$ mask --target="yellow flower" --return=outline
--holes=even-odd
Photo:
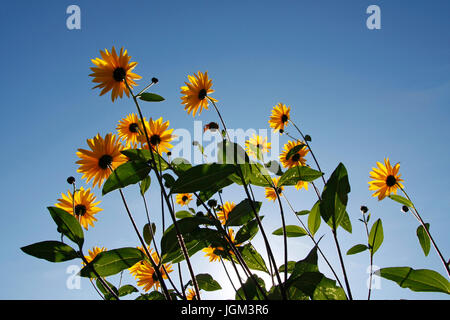
[[[381,162],[377,162],[378,169],[374,167],[370,173],[370,178],[374,180],[369,181],[369,190],[374,190],[373,197],[377,197],[378,195],[378,200],[381,200],[392,193],[397,193],[397,188],[403,188],[403,186],[400,182],[405,181],[399,177],[401,176],[399,173],[400,164],[398,162],[393,168],[389,162],[389,158],[384,158],[384,166]]]
[[[308,190],[308,182],[306,181],[298,181],[295,187],[296,187],[297,190],[304,188],[306,190]]]
[[[111,90],[112,90],[111,97],[113,102],[118,97],[123,98],[123,91],[129,98],[129,91],[124,81],[125,80],[132,89],[136,84],[134,80],[141,79],[141,77],[131,71],[136,67],[137,62],[130,62],[131,56],[128,56],[127,51],[122,48],[118,56],[114,47],[113,47],[110,53],[107,49],[100,52],[102,58],[97,58],[90,60],[97,66],[89,68],[94,72],[90,76],[94,77],[93,82],[98,84],[93,88],[101,88],[102,90],[100,96]]]
[[[169,143],[176,136],[172,135],[173,129],[168,129],[169,121],[163,122],[162,117],[158,118],[155,122],[151,117],[149,122],[146,121],[145,124],[148,137],[152,146],[152,149],[158,151],[159,155],[170,150],[168,149],[174,147]],[[141,142],[144,148],[148,149],[148,145],[146,137],[144,133],[138,136],[139,142]]]
[[[140,120],[137,115],[133,113],[128,115],[124,118],[120,120],[118,125],[116,129],[118,130],[118,135],[121,140],[125,142],[126,148],[137,148],[138,142],[138,138],[141,133],[140,130],[142,127]]]
[[[265,190],[265,197],[269,200],[275,201],[277,198],[276,192],[274,188],[272,187],[266,187]],[[280,178],[281,177],[272,177],[272,181],[274,186],[277,190],[279,195],[281,196],[283,189],[284,191],[284,186],[278,187],[277,185]]]
[[[86,178],[88,184],[91,179],[93,179],[93,187],[97,184],[100,188],[104,180],[108,178],[112,171],[111,170],[116,168],[127,161],[127,157],[120,153],[124,146],[120,143],[118,138],[113,134],[110,133],[106,135],[104,139],[98,134],[93,139],[87,139],[87,142],[91,150],[78,149],[77,156],[81,159],[75,162],[80,165],[80,166],[77,172],[83,173],[82,178]]]
[[[224,253],[225,249],[223,247],[219,247],[215,248],[211,246],[208,247],[201,250],[206,253],[205,256],[209,258],[209,262],[221,261],[219,260],[223,258],[222,257],[217,253]],[[236,244],[235,241],[234,235],[234,231],[230,228],[228,231],[228,235],[232,243],[236,246],[240,246],[240,244]],[[229,252],[230,255],[234,255],[233,251],[231,249]],[[229,260],[225,258],[224,258],[225,260]]]
[[[233,210],[235,206],[236,206],[234,202],[231,202],[231,203],[227,201],[228,202],[225,202],[220,211],[217,212],[217,217],[224,226],[228,218],[229,213]]]
[[[130,267],[129,270],[132,275],[134,275],[137,281],[137,285],[143,287],[144,291],[148,291],[154,287],[157,291],[160,287],[160,283],[157,277],[155,270],[149,262],[145,260],[143,260]],[[160,272],[162,275],[163,279],[167,279],[167,273],[173,272],[171,264],[164,264],[164,267],[160,265]],[[157,252],[152,252],[152,248],[148,248],[153,260],[158,265],[160,260]],[[141,246],[139,249],[144,252],[143,248]]]
[[[188,75],[189,82],[185,82],[186,86],[181,87],[182,98],[182,103],[180,103],[185,105],[184,109],[187,110],[188,114],[192,112],[192,114],[195,118],[196,113],[201,114],[203,108],[208,109],[208,98],[212,101],[217,102],[217,100],[208,95],[214,92],[214,90],[210,88],[212,87],[212,80],[208,79],[207,72],[203,73],[199,71],[196,75],[195,73],[194,76]]]
[[[194,290],[190,288],[189,287],[188,292],[186,295],[187,300],[196,300],[196,294]]]
[[[55,204],[55,206],[62,209],[71,214],[75,216],[82,226],[87,230],[88,230],[89,225],[93,227],[94,226],[93,222],[98,220],[93,216],[97,213],[104,210],[96,206],[102,201],[95,202],[97,197],[91,192],[90,188],[86,190],[81,186],[79,190],[75,192],[75,198],[69,189],[67,196],[62,192],[62,199],[58,199],[59,202]]]
[[[271,148],[271,143],[267,143],[267,137],[262,137],[258,135],[253,134],[252,138],[251,138],[245,142],[247,154],[258,159],[260,159],[263,153],[268,153]]]
[[[178,203],[180,205],[185,205],[187,206],[192,199],[192,194],[188,193],[183,193],[181,194],[177,194],[176,197],[176,203]]]
[[[273,128],[275,132],[281,130],[285,131],[284,130],[290,118],[290,107],[286,107],[286,105],[281,103],[278,103],[277,105],[273,107],[269,121],[269,124],[271,128]]]
[[[288,141],[288,143],[284,145],[284,149],[282,153],[281,153],[279,157],[282,164],[284,168],[289,168],[289,169],[296,166],[303,166],[307,163],[306,162],[305,156],[308,154],[309,150],[306,146],[306,145],[302,147],[299,151],[294,154],[291,155],[289,159],[287,159],[287,156],[289,152],[290,151],[295,147],[304,143],[300,141]]]
[[[97,255],[101,252],[107,251],[107,249],[103,247],[101,248],[97,247],[93,247],[92,250],[88,250],[89,255],[84,257],[89,264],[92,260],[94,260]],[[83,264],[84,265],[85,265],[84,261]]]

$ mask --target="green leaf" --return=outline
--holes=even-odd
[[[116,249],[101,252],[87,265],[80,271],[80,276],[92,278],[96,278],[96,276],[92,270],[93,267],[101,277],[104,277],[116,274],[123,270],[131,267],[135,264],[145,259],[145,254],[140,250],[136,248],[128,247]]]
[[[406,198],[402,196],[398,195],[391,194],[391,195],[387,196],[391,199],[397,202],[410,208],[414,208],[414,206],[412,202]]]
[[[84,242],[84,234],[80,224],[76,218],[72,215],[64,210],[56,207],[47,207],[53,220],[54,220],[58,227],[58,230],[74,242],[81,248]]]
[[[202,190],[199,194],[199,198],[196,202],[197,206],[201,206],[201,201],[205,202],[209,200],[213,195],[227,186],[232,184],[234,182],[227,178],[216,183],[212,183],[208,189],[204,190]]]
[[[160,102],[165,100],[163,97],[159,95],[154,93],[145,92],[138,96],[140,100],[141,100],[149,102]]]
[[[218,282],[214,280],[210,274],[204,273],[205,274],[200,274],[196,275],[196,279],[199,287],[199,289],[207,291],[214,291],[222,289],[222,288]],[[190,280],[187,284],[187,286],[192,286],[192,280]]]
[[[307,235],[307,232],[302,228],[298,226],[294,225],[287,225],[286,228],[286,236],[289,237],[299,237]],[[276,230],[271,234],[277,235],[281,235],[282,236],[284,234],[283,229],[284,228],[280,228]]]
[[[369,249],[372,255],[376,252],[381,245],[384,239],[382,223],[381,219],[378,219],[372,226],[371,230],[369,234],[369,242],[368,240],[369,245]]]
[[[286,156],[286,160],[288,160],[294,155],[298,153],[302,148],[306,146],[305,144],[301,144],[297,145],[291,149],[289,151]]]
[[[262,203],[257,201],[256,202],[246,199],[237,204],[229,214],[225,226],[239,226],[244,224],[255,218],[255,214],[253,208],[257,211],[255,212],[258,213],[261,207]]]
[[[106,300],[115,300],[115,297],[113,297],[106,287],[103,285],[99,279],[96,280],[96,285],[97,287],[104,296]],[[103,279],[105,282],[113,292],[117,295],[118,293],[118,291],[116,287],[112,284],[104,279]]]
[[[310,212],[310,210],[303,210],[296,212],[296,215],[308,215]]]
[[[288,261],[288,273],[292,273],[294,269],[297,262],[295,261]],[[284,272],[285,270],[285,265],[283,265],[285,264],[281,265],[278,269],[279,272]]]
[[[270,273],[269,272],[263,258],[262,257],[250,244],[245,244],[247,245],[237,247],[237,248],[240,252],[244,260],[247,264],[250,269],[261,271],[268,273]]]
[[[251,163],[249,157],[243,148],[239,144],[225,140],[218,143],[218,163],[223,164],[236,164],[238,165]]]
[[[241,168],[244,168],[243,172],[245,175],[245,181],[253,185],[263,187],[272,187],[272,179],[268,170],[259,163],[251,163],[249,164],[241,165]],[[240,179],[236,183],[242,186],[242,182]]]
[[[418,227],[416,233],[419,240],[421,246],[426,257],[429,253],[430,249],[430,239],[427,234],[423,226],[422,225]],[[429,223],[425,223],[427,230],[429,230]]]
[[[151,225],[151,229],[149,223],[148,223],[144,225],[143,232],[144,241],[145,241],[147,245],[151,245],[150,244],[154,236],[156,231],[156,227],[155,223],[152,223]]]
[[[392,267],[388,268],[383,268],[375,272],[382,277],[393,281],[403,288],[408,288],[413,291],[422,292],[440,292],[450,294],[450,282],[440,274],[435,271],[426,269],[420,269],[416,270],[409,267]]]
[[[362,244],[358,244],[354,246],[347,251],[347,255],[351,255],[359,253],[364,251],[368,249],[368,247],[366,245]]]
[[[348,199],[348,194],[350,191],[350,186],[347,171],[344,165],[340,163],[331,175],[324,188],[322,194],[322,199],[319,206],[321,217],[329,224],[331,224],[331,229],[336,230],[345,216]]]
[[[171,188],[172,186],[175,182],[175,178],[171,175],[167,173],[166,173],[162,175],[162,177],[164,180],[164,186],[167,188]]]
[[[292,286],[297,288],[301,291],[309,296],[313,300],[346,300],[346,296],[344,290],[336,285],[336,281],[326,278],[322,273],[318,272],[306,272],[297,278],[292,282]]]
[[[154,291],[146,294],[142,294],[137,298],[134,300],[166,300],[164,294],[160,292],[156,291]]]
[[[71,260],[75,258],[79,257],[77,253],[74,249],[67,245],[61,242],[57,241],[44,241],[36,243],[26,246],[20,248],[25,253],[40,259],[44,259],[51,262],[61,262]]]
[[[291,275],[288,280],[288,285],[290,285],[294,279],[300,276],[306,272],[317,272],[319,271],[318,267],[318,263],[317,246],[314,246],[305,258],[305,259],[296,262],[292,271]]]
[[[242,226],[236,234],[235,239],[236,243],[240,244],[246,241],[249,241],[254,238],[254,237],[257,233],[259,231],[259,227],[258,223],[256,219],[253,219],[247,223]],[[261,220],[265,217],[264,216],[260,216],[260,220]]]
[[[308,220],[308,228],[312,236],[314,236],[316,232],[317,232],[319,228],[321,223],[321,219],[319,207],[319,201],[317,201],[309,213]]]
[[[129,185],[138,183],[144,179],[149,175],[151,169],[147,162],[139,161],[128,161],[117,168],[112,172],[103,186],[102,193],[104,195],[119,188],[123,188]]]
[[[121,153],[128,157],[130,161],[136,161],[152,163],[151,160],[152,160],[152,156],[149,150],[147,149],[125,149],[127,150],[122,150]],[[161,156],[155,152],[152,152],[154,158],[156,163],[157,168],[158,172],[159,170],[164,171],[169,167],[169,165],[165,159]]]
[[[251,300],[262,300],[265,298],[264,297],[259,289],[255,284],[255,280],[263,290],[265,294],[267,294],[264,281],[259,277],[255,275],[253,275],[254,278],[250,277],[248,278],[241,288],[239,288],[236,294],[235,299],[238,300],[244,300],[242,299]]]
[[[131,285],[125,285],[121,287],[120,287],[118,291],[118,296],[120,297],[128,295],[132,293],[139,292],[138,289]]]
[[[341,221],[340,226],[345,230],[350,233],[352,233],[352,225],[347,211],[346,211]]]
[[[281,168],[280,162],[273,160],[271,161],[270,161],[264,165],[269,171],[278,176],[282,176],[284,173]]]
[[[236,168],[234,165],[224,164],[218,164],[214,163],[212,164],[203,164],[195,166],[189,169],[185,172],[176,180],[171,189],[171,193],[191,193],[195,192],[209,189],[211,185],[211,181],[217,182],[225,179],[233,173],[235,172]]]
[[[149,189],[151,183],[151,179],[149,175],[146,177],[141,181],[140,190],[141,195],[144,196],[145,192]]]
[[[310,168],[306,166],[298,166],[290,169],[285,172],[281,177],[278,183],[278,186],[296,185],[300,181],[312,182],[323,175],[323,173]]]
[[[176,212],[176,214],[175,215],[177,219],[180,219],[193,217],[193,214],[188,211],[184,210],[183,210]]]

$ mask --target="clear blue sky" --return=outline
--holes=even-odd
[[[363,203],[371,209],[373,219],[383,218],[385,242],[375,256],[375,264],[380,267],[403,266],[432,269],[445,274],[434,250],[425,258],[415,235],[417,224],[412,217],[401,213],[398,206],[389,199],[379,202],[371,196],[367,183],[370,167],[388,155],[393,163],[400,162],[405,184],[446,257],[450,254],[448,230],[450,209],[448,172],[449,166],[450,38],[450,3],[446,1],[233,1],[23,1],[3,2],[0,17],[2,76],[2,130],[3,141],[1,163],[2,231],[0,235],[0,269],[2,276],[1,299],[98,299],[86,278],[82,280],[82,290],[68,290],[66,268],[74,262],[54,264],[25,255],[18,248],[38,241],[57,238],[55,227],[45,208],[68,190],[67,176],[74,175],[81,183],[81,176],[76,173],[76,148],[86,147],[86,139],[115,130],[118,120],[134,110],[132,101],[124,99],[111,103],[109,96],[99,97],[89,76],[92,58],[99,56],[99,49],[124,46],[137,64],[136,72],[148,80],[155,75],[161,81],[154,90],[167,99],[162,103],[145,105],[145,116],[169,119],[172,127],[193,130],[192,117],[182,110],[179,89],[188,74],[207,69],[214,82],[215,96],[229,128],[268,128],[267,122],[272,106],[279,102],[290,104],[292,117],[312,138],[312,146],[327,177],[340,161],[347,166],[352,187],[348,209],[353,225],[353,235],[340,231],[341,245],[344,251],[365,240],[358,207]],[[97,245],[114,248],[139,244],[116,194],[103,197],[97,225],[87,232],[86,247]],[[368,254],[363,253],[345,258],[354,295],[361,300],[366,297]],[[373,299],[449,299],[443,294],[415,293],[382,279],[380,290],[374,290]],[[193,259],[198,272],[210,272],[226,289],[226,298],[231,298],[229,285],[219,263],[210,265],[200,252]],[[287,194],[298,210],[311,208],[315,200],[313,192],[289,190]],[[312,246],[308,238],[290,239],[290,260],[302,259]],[[262,208],[268,233],[281,225],[277,207],[265,201]],[[65,9],[73,3],[81,7],[81,30],[67,30]],[[366,7],[377,3],[381,9],[381,30],[367,30],[366,25]],[[126,194],[141,226],[145,220],[136,190],[131,188]],[[332,260],[338,262],[329,229],[323,225],[317,234],[327,234],[321,244]],[[154,215],[159,212],[159,197],[155,184],[150,191],[149,201]],[[241,189],[233,188],[224,193],[225,200],[240,202],[243,198]],[[282,261],[282,239],[272,236],[272,243],[279,248],[277,258]],[[200,117],[204,122],[218,121],[211,110]],[[204,297],[221,298],[225,296],[213,293]],[[288,224],[295,224],[295,218],[289,215]],[[260,198],[265,190],[255,187]],[[134,284],[129,276],[124,276],[124,281]],[[322,271],[329,275],[327,268],[321,265]],[[254,243],[262,248],[259,237]]]

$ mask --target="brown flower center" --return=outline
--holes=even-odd
[[[106,169],[112,164],[113,158],[112,156],[106,154],[101,157],[100,158],[98,162],[99,167],[103,169]]]
[[[75,214],[78,216],[84,216],[87,210],[85,205],[80,204],[75,206]]]
[[[207,92],[206,89],[201,89],[199,92],[198,97],[201,101],[202,100],[207,96]]]
[[[396,178],[392,175],[390,175],[386,178],[386,182],[387,186],[391,187],[395,185],[397,182]]]
[[[293,160],[291,161],[298,162],[300,159],[301,158],[299,153],[297,153],[293,155],[291,159]]]
[[[129,131],[133,133],[137,133],[138,131],[138,124],[134,123],[131,123],[129,126]]]
[[[188,198],[186,195],[182,197],[182,202],[186,202],[188,199]]]
[[[281,121],[284,123],[288,121],[288,116],[284,114],[283,114],[281,118]]]
[[[155,146],[156,145],[157,145],[161,143],[161,139],[159,135],[155,134],[156,135],[152,135],[150,138],[150,143]]]
[[[117,67],[113,72],[113,76],[114,80],[118,82],[122,82],[125,79],[126,75],[126,70],[121,67]]]

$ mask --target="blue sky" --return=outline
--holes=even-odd
[[[340,161],[347,167],[352,188],[348,209],[353,225],[353,234],[339,233],[343,251],[364,240],[363,226],[358,221],[360,204],[368,205],[374,218],[383,218],[385,241],[374,259],[378,267],[399,266],[433,269],[444,275],[443,267],[434,250],[425,258],[415,235],[417,223],[411,216],[401,213],[397,204],[388,199],[381,202],[372,197],[367,184],[369,172],[376,162],[388,156],[393,163],[399,162],[406,186],[445,256],[450,253],[448,232],[450,206],[448,176],[449,150],[450,54],[448,1],[233,1],[51,1],[45,2],[15,1],[2,4],[0,34],[4,44],[0,53],[4,76],[0,80],[2,91],[3,136],[2,179],[1,185],[3,226],[0,236],[0,269],[3,275],[0,299],[95,299],[99,297],[84,278],[81,290],[68,290],[66,269],[74,262],[53,264],[24,255],[18,248],[28,244],[58,237],[46,207],[54,204],[62,192],[67,192],[66,176],[73,175],[81,182],[81,175],[76,173],[76,148],[86,148],[86,138],[114,131],[118,121],[135,109],[131,100],[123,99],[112,104],[108,95],[99,97],[89,76],[92,58],[99,56],[99,50],[124,47],[138,64],[136,72],[145,78],[139,82],[141,87],[154,76],[161,81],[153,90],[166,98],[163,103],[143,105],[145,117],[169,119],[171,127],[193,131],[193,117],[182,110],[179,91],[188,74],[206,69],[213,79],[216,98],[229,128],[269,129],[267,122],[272,106],[280,101],[291,106],[291,116],[312,139],[312,147],[328,177]],[[96,245],[114,248],[139,244],[116,194],[103,197],[96,227],[87,231],[87,248]],[[368,259],[367,253],[345,258],[354,297],[365,299]],[[373,299],[449,299],[442,294],[412,292],[386,280],[381,280],[381,289],[373,291]],[[233,296],[220,264],[210,265],[200,252],[192,258],[199,272],[210,272],[222,285],[228,298]],[[289,190],[285,193],[298,210],[311,208],[315,201],[314,192]],[[304,258],[312,243],[305,237],[290,239],[290,261]],[[261,212],[266,216],[264,223],[269,233],[281,225],[278,212],[272,203],[264,202]],[[368,30],[366,8],[373,3],[381,7],[381,30]],[[66,8],[75,3],[81,8],[81,30],[68,30]],[[135,187],[129,188],[126,195],[140,225],[146,223]],[[317,234],[326,234],[321,243],[331,260],[337,262],[331,234],[323,225]],[[225,200],[239,202],[244,198],[241,188],[232,188],[224,192]],[[153,185],[149,197],[152,210],[157,216],[160,209],[157,188]],[[218,120],[211,109],[198,117],[205,123]],[[273,246],[279,247],[277,259],[282,260],[282,239],[272,235]],[[265,190],[255,187],[257,196],[262,197]],[[204,297],[223,298],[217,292]],[[296,219],[291,215],[287,223],[294,224]],[[259,236],[254,244],[262,249]],[[123,281],[134,284],[126,274]],[[329,275],[329,270],[322,265],[323,272]]]

